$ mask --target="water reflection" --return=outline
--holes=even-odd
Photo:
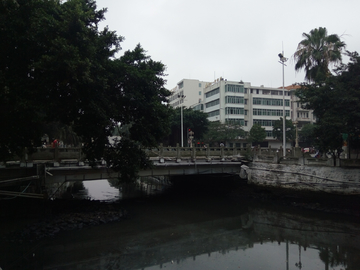
[[[19,265],[15,269],[160,269],[263,269],[271,270],[286,269],[335,269],[360,269],[360,237],[359,222],[352,220],[343,220],[342,216],[326,215],[289,208],[281,209],[277,206],[262,205],[245,202],[235,203],[229,200],[209,199],[162,200],[153,201],[139,200],[128,202],[127,208],[133,215],[129,220],[65,233],[41,243],[31,244],[26,248],[24,244],[14,253],[15,246],[1,248],[0,266],[4,269],[10,269],[11,258],[16,261],[23,257],[26,263]]]
[[[98,200],[99,201],[112,202],[126,198],[132,198],[157,194],[161,193],[164,188],[169,185],[168,179],[164,177],[141,177],[134,183],[128,184],[122,183],[117,179],[82,181],[73,182],[55,183],[47,187],[48,193],[51,198],[76,199]]]
[[[93,200],[106,201],[110,202],[118,200],[122,198],[122,194],[119,188],[117,187],[112,186],[111,184],[112,183],[107,180],[92,180],[94,181],[89,181],[79,182],[82,186],[82,188],[77,189],[76,192],[73,192],[73,197],[76,199],[88,199]]]

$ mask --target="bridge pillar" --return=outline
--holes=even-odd
[[[159,161],[160,163],[164,163],[164,156],[163,152],[164,152],[163,144],[161,143],[160,142],[159,149]]]
[[[207,161],[211,161],[210,153],[210,149],[208,144],[206,144],[206,159]]]
[[[33,163],[31,155],[29,155],[28,150],[25,146],[24,152],[23,150],[23,154],[20,161],[20,167],[33,167]]]
[[[224,146],[222,146],[224,145],[220,146],[220,159],[221,161],[225,161],[224,155],[225,157],[224,152]]]
[[[58,146],[59,145],[55,144],[54,153],[54,167],[56,167],[60,166],[59,150]]]
[[[191,160],[194,161],[195,161],[196,157],[196,149],[197,148],[193,147],[191,149]]]
[[[82,155],[82,148],[79,149],[78,162],[78,166],[84,166],[84,163]]]
[[[253,152],[252,153],[251,143],[247,143],[246,148],[245,147],[246,154],[248,157],[249,158],[255,158],[255,156]]]
[[[282,144],[279,149],[278,151],[277,149],[276,156],[276,163],[280,163],[280,159],[284,158],[283,157],[283,149]]]
[[[299,147],[293,147],[293,156],[296,157],[301,157],[302,151],[301,153],[301,148]]]
[[[177,163],[181,162],[181,150],[178,142],[176,145],[176,161]]]

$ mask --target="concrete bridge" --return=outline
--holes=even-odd
[[[105,160],[99,160],[95,166],[90,166],[85,156],[80,148],[38,148],[33,154],[26,153],[20,158],[6,162],[1,164],[0,171],[0,195],[9,195],[29,197],[42,197],[39,191],[13,192],[1,190],[3,186],[18,185],[23,186],[31,181],[36,182],[36,186],[41,187],[46,187],[56,183],[61,183],[79,181],[87,181],[103,179],[121,178],[120,173],[114,171],[107,167]],[[152,176],[168,176],[183,175],[206,174],[239,174],[241,170],[241,165],[244,161],[247,149],[218,147],[199,148],[181,147],[164,147],[160,145],[159,147],[144,150],[153,163],[152,167],[139,172],[139,177]]]
[[[189,160],[193,161],[202,159],[208,161],[215,160],[219,160],[223,161],[240,157],[244,157],[251,149],[245,148],[210,147],[205,148],[191,147],[165,147],[161,145],[154,148],[148,148],[144,149],[145,152],[150,159],[162,163],[169,161],[174,161],[179,163],[185,160]],[[77,147],[69,148],[60,148],[37,148],[35,152],[30,154],[26,149],[21,157],[17,157],[4,163],[5,162],[0,162],[0,168],[6,168],[15,166],[26,167],[31,167],[35,164],[45,163],[54,167],[65,166],[68,164],[76,164],[80,167],[86,163],[86,157],[81,148]]]
[[[360,165],[360,159],[336,159],[336,168],[332,159],[324,158],[314,158],[307,154],[302,154],[299,148],[294,148],[286,152],[287,156],[283,159],[281,149],[263,148],[239,148],[217,147],[200,148],[180,147],[165,147],[161,146],[144,150],[153,163],[153,167],[139,172],[139,176],[165,176],[204,174],[236,174],[254,184],[296,189],[321,190],[332,193],[352,194],[360,192],[360,188],[358,176]],[[80,148],[38,148],[36,152],[31,154],[25,152],[21,158],[1,164],[0,171],[0,195],[16,195],[38,197],[40,193],[34,191],[32,196],[28,190],[25,195],[19,192],[11,193],[1,190],[4,186],[15,184],[21,186],[32,181],[39,187],[44,187],[56,183],[62,183],[74,181],[85,181],[103,179],[119,178],[120,174],[109,169],[104,160],[99,160],[94,168],[90,166]],[[250,161],[249,168],[241,165]],[[353,167],[347,171],[346,167]]]

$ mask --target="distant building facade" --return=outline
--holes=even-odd
[[[283,99],[285,104],[285,114],[287,119],[298,122],[300,126],[308,122],[315,122],[311,111],[302,109],[297,99],[294,94],[295,86],[286,87],[283,94],[283,88],[273,88],[261,86],[252,86],[250,82],[236,81],[228,81],[222,77],[212,82],[207,82],[195,80],[189,80],[185,79],[179,82],[177,86],[172,90],[173,94],[170,98],[170,105],[176,108],[181,105],[205,112],[208,116],[209,121],[220,121],[221,123],[240,124],[245,131],[249,132],[251,128],[254,124],[260,124],[265,130],[267,135],[266,140],[262,145],[263,147],[270,146],[274,148],[279,148],[283,143],[274,138],[272,130],[275,121],[283,117]],[[230,146],[244,147],[248,142],[243,138],[233,142],[229,142]],[[183,103],[181,103],[181,95],[185,95],[186,97]],[[292,147],[291,142],[287,142],[286,147]]]
[[[174,88],[170,90],[172,94],[169,98],[169,105],[175,108],[182,106],[189,108],[193,106],[198,104],[202,104],[204,91],[205,86],[208,82],[201,81],[193,79],[182,79]]]
[[[243,127],[244,131],[249,132],[251,128],[254,124],[260,124],[265,130],[267,135],[266,140],[262,146],[280,147],[283,143],[274,139],[272,130],[275,121],[280,119],[283,115],[283,89],[271,88],[260,86],[252,86],[249,82],[237,81],[229,81],[221,78],[207,85],[204,91],[204,112],[208,114],[209,121],[219,121],[222,123],[239,124]],[[285,89],[285,94],[284,98],[285,104],[285,113],[288,118],[290,117],[290,98],[289,91]],[[238,146],[246,146],[245,139],[237,142]],[[286,147],[291,147],[290,142]]]

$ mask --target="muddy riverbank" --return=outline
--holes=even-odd
[[[8,232],[3,234],[3,239],[7,241],[18,242],[31,242],[39,240],[46,237],[52,237],[56,234],[63,231],[78,230],[83,228],[122,220],[127,217],[127,211],[118,203],[108,203],[96,201],[84,200],[64,200],[62,199],[50,201],[34,201],[22,199],[12,204],[7,202],[6,207],[2,208],[2,220],[7,220],[12,219],[16,225],[11,228],[7,228]]]

